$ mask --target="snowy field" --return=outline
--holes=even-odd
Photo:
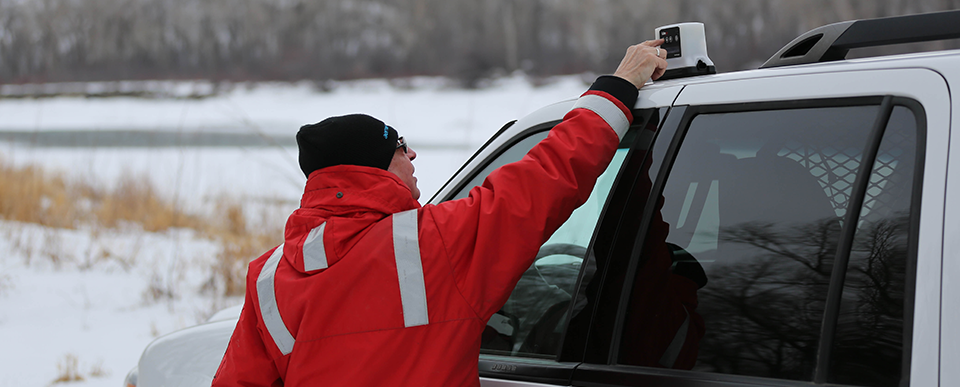
[[[320,91],[311,84],[238,84],[217,95],[202,99],[178,98],[92,98],[0,99],[0,159],[18,165],[35,164],[64,173],[68,177],[110,186],[123,175],[147,176],[163,195],[192,212],[211,211],[213,201],[230,197],[258,210],[268,209],[279,223],[297,206],[305,180],[297,165],[297,153],[292,139],[300,125],[316,122],[328,116],[362,112],[376,116],[397,129],[420,154],[415,163],[424,204],[478,147],[505,123],[551,103],[577,97],[588,86],[577,76],[559,78],[535,88],[519,77],[503,79],[481,89],[469,91],[446,87],[443,80],[424,78],[404,81],[402,85],[378,80],[336,83],[331,90]],[[239,303],[240,299],[225,299],[203,290],[213,258],[222,247],[187,230],[150,233],[135,229],[62,230],[0,220],[0,344],[0,386],[48,386],[69,367],[86,380],[68,383],[72,386],[121,386],[125,375],[135,364],[143,348],[154,338],[200,322],[219,309]],[[96,146],[54,146],[4,139],[4,133],[65,133],[73,131],[86,135],[104,132],[174,133],[187,139],[191,134],[254,134],[265,139],[264,144],[239,146]],[[190,89],[197,85],[161,83],[167,90]]]

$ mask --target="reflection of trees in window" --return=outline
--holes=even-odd
[[[917,150],[917,122],[915,112],[904,106],[894,106],[872,169],[848,265],[828,378],[830,382],[876,386],[898,386],[905,365],[903,361],[905,305],[906,286],[909,257],[910,214]]]
[[[904,336],[904,303],[908,248],[909,214],[902,212],[889,217],[862,225],[853,248],[847,274],[844,297],[835,342],[831,378],[832,382],[877,386],[896,386],[900,379]]]
[[[825,375],[829,382],[857,385],[896,385],[908,364],[903,364],[904,330],[904,296],[907,273],[908,233],[917,143],[917,120],[910,107],[894,106],[867,181],[858,180],[865,148],[881,108],[875,105],[783,110],[768,110],[697,115],[690,125],[663,189],[664,204],[660,213],[668,226],[665,241],[687,250],[703,267],[710,282],[698,291],[699,305],[696,310],[706,326],[693,370],[806,381]],[[846,223],[857,230],[846,267],[845,288],[834,287],[833,307],[830,314],[838,322],[833,338],[821,337],[830,286],[836,257]],[[832,339],[830,368],[817,369],[821,343]],[[852,195],[864,195],[857,222],[846,220]],[[651,225],[641,256],[650,259],[649,247],[661,234]]]
[[[805,380],[812,379],[823,311],[840,229],[836,217],[787,228],[764,222],[749,222],[724,228],[721,233],[721,248],[734,248],[743,254],[733,263],[716,265],[709,270],[710,285],[701,290],[700,310],[707,324],[697,369],[716,372]]]
[[[771,223],[749,222],[723,229],[721,242],[747,248],[750,254],[738,262],[715,267],[709,272],[710,285],[701,290],[700,311],[707,323],[707,333],[701,345],[698,370],[802,380],[812,380],[825,301],[840,229],[838,219],[832,218],[794,227],[779,227]],[[833,370],[834,382],[867,385],[895,385],[899,380],[903,342],[904,290],[906,268],[908,215],[900,214],[862,225],[854,250],[861,257],[851,261],[847,276],[845,299],[835,349]]]

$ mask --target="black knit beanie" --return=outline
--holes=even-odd
[[[330,117],[318,123],[302,126],[296,136],[299,150],[299,164],[304,174],[309,177],[310,173],[322,168],[339,165],[353,165],[379,168],[385,170],[389,167],[397,147],[398,132],[376,118],[362,114],[353,114],[351,115]]]

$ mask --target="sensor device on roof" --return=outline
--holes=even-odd
[[[715,74],[716,70],[714,64],[707,55],[704,27],[703,23],[697,22],[689,22],[658,27],[655,31],[657,39],[665,39],[660,48],[667,51],[667,59],[668,67],[660,80],[711,74]]]

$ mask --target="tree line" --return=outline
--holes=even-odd
[[[658,1],[646,0],[321,0],[0,0],[0,83],[10,83],[155,79],[268,80],[290,81],[438,75],[459,79],[470,85],[482,78],[520,70],[532,76],[612,71],[627,46],[652,37],[656,26],[687,21],[705,22],[709,53],[720,72],[756,67],[797,35],[817,26],[838,21],[944,10],[960,6],[960,0],[742,0],[706,2],[693,0]]]

